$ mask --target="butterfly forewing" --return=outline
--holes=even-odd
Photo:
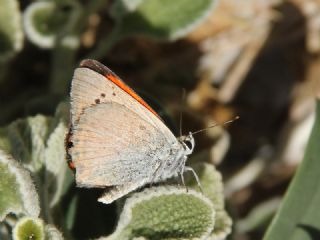
[[[123,82],[106,67],[94,60],[86,60],[81,64],[84,66],[88,65],[93,66],[99,66],[95,71],[86,67],[81,67],[76,69],[73,77],[71,91],[71,112],[72,110],[71,121],[73,126],[79,119],[82,113],[86,108],[100,103],[115,102],[126,106],[127,108],[136,113],[155,127],[166,135],[175,138],[171,132],[154,112],[148,109],[152,109],[142,100],[144,105],[117,85],[108,78],[108,74],[117,80],[122,85],[126,86]],[[97,71],[105,71],[107,75],[103,75]],[[127,88],[136,95],[128,86]],[[142,98],[136,96],[140,99]]]

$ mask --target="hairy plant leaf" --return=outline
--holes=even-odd
[[[217,171],[213,165],[206,163],[199,163],[191,165],[200,178],[200,182],[203,190],[203,194],[210,199],[213,204],[216,213],[215,222],[215,227],[213,231],[210,235],[210,239],[225,239],[227,235],[231,232],[232,221],[228,214],[225,210],[224,197],[223,185],[222,178],[221,174]],[[200,191],[193,175],[189,174],[186,181],[188,186],[190,186],[194,189]]]
[[[4,143],[4,145],[0,145],[0,149],[1,148],[8,152],[12,154],[14,158],[20,161],[22,165],[29,169],[30,171],[35,172],[39,171],[43,167],[44,161],[44,151],[47,137],[49,133],[49,126],[52,121],[52,118],[43,116],[42,115],[38,115],[34,117],[29,117],[25,119],[20,119],[13,122],[3,129],[0,143]]]
[[[121,22],[121,35],[142,34],[158,39],[170,40],[174,40],[184,36],[191,31],[203,21],[209,14],[216,1],[214,0],[177,0],[173,1],[169,0],[152,0],[134,1],[135,3],[128,6],[128,1],[123,0],[122,5],[126,8],[122,11],[115,7],[121,15],[117,17],[115,13],[111,14]],[[122,13],[127,11],[127,14]]]
[[[22,213],[29,216],[37,217],[40,213],[40,209],[38,195],[35,187],[33,183],[29,172],[25,169],[14,159],[9,155],[1,150],[0,151],[0,197],[0,221],[2,221],[8,213],[13,213],[18,214]]]
[[[34,175],[40,195],[48,202],[44,205],[52,208],[56,205],[68,188],[73,180],[72,173],[68,168],[65,158],[65,154],[64,141],[67,130],[66,126],[67,124],[66,113],[66,107],[60,104],[57,110],[55,117],[48,117],[41,115],[17,120],[5,127],[0,129],[0,148],[12,155],[25,167],[31,171]]]
[[[21,50],[23,45],[23,34],[21,20],[21,13],[19,7],[19,2],[16,0],[0,0],[0,58],[0,62],[12,56],[17,52]]]
[[[201,194],[193,190],[186,192],[185,188],[181,188],[173,187],[156,187],[145,190],[140,193],[136,193],[126,200],[123,210],[120,217],[116,231],[110,236],[104,239],[117,239],[122,240],[143,237],[150,239],[195,239],[207,239],[214,227],[215,217],[215,212],[212,204],[210,200]]]
[[[73,5],[67,3],[77,3],[74,1],[66,1],[67,7],[69,8],[63,8],[54,1],[35,1],[30,4],[25,11],[23,17],[24,28],[26,33],[27,38],[34,44],[41,48],[49,49],[54,47],[56,44],[57,38],[59,34],[69,23],[73,21],[78,13],[74,14],[74,10]],[[65,44],[71,46],[78,45],[78,39],[72,36],[67,36],[65,40]]]

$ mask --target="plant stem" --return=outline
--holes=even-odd
[[[79,46],[75,47],[66,46],[63,42],[65,39],[65,37],[72,36],[77,40],[79,40],[81,34],[87,23],[89,16],[95,12],[97,12],[100,8],[106,4],[107,0],[97,0],[95,1],[91,1],[84,9],[79,6],[78,5],[79,9],[75,9],[76,12],[72,21],[63,29],[59,35],[62,37],[58,38],[57,44],[52,54],[52,63],[51,78],[50,91],[55,94],[64,96],[67,94],[68,90],[69,83],[71,79],[73,70],[74,70],[76,63],[76,54]]]

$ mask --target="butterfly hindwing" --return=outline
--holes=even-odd
[[[79,121],[75,125],[71,139],[73,146],[70,150],[76,170],[76,181],[81,186],[111,186],[124,184],[130,182],[134,182],[152,178],[152,175],[160,164],[166,159],[171,158],[169,150],[178,143],[176,139],[172,140],[164,135],[148,122],[141,118],[137,113],[133,112],[123,105],[116,103],[101,103],[88,108],[80,115]]]

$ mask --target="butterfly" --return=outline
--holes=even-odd
[[[66,149],[69,166],[75,170],[75,178],[77,186],[92,188],[105,188],[105,192],[97,201],[108,204],[131,192],[153,182],[161,182],[169,178],[180,175],[184,185],[183,173],[192,170],[199,184],[199,179],[191,167],[186,166],[187,157],[193,152],[195,143],[192,133],[176,138],[154,110],[135,92],[107,67],[95,60],[88,59],[82,61],[75,71],[72,79],[70,96],[71,108],[70,130],[66,137]]]

